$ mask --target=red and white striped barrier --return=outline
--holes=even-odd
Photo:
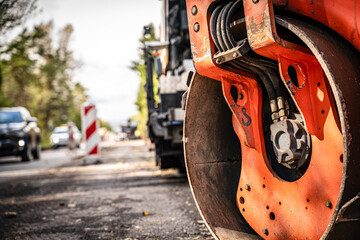
[[[97,117],[97,113],[95,105],[91,104],[84,104],[82,107],[82,128],[84,139],[83,137],[85,144],[85,155],[87,159],[99,159],[100,157],[100,138],[98,128],[99,130],[99,125]]]
[[[77,147],[76,146],[74,135],[73,123],[69,122],[67,123],[68,131],[68,148],[69,150],[73,150]]]

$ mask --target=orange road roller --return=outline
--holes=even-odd
[[[186,0],[192,56],[196,71],[190,76],[188,89],[183,99],[185,104],[184,145],[188,177],[197,206],[208,227],[216,239],[360,239],[360,52],[360,0],[236,0],[232,1]]]

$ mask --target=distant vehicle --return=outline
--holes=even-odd
[[[121,131],[126,135],[122,135],[124,136],[124,139],[130,139],[128,140],[138,139],[138,137],[135,133],[137,128],[138,122],[136,121],[131,121],[129,120],[125,125],[124,123],[121,127]]]
[[[0,156],[20,156],[23,161],[29,161],[33,158],[36,159],[40,159],[41,146],[40,135],[40,130],[37,124],[37,119],[34,117],[32,117],[27,109],[23,107],[16,107],[12,108],[0,108]]]
[[[68,146],[69,142],[69,137],[68,126],[66,125],[62,126],[59,126],[54,129],[50,137],[50,142],[52,147],[55,148],[62,146]],[[75,142],[75,146],[78,147],[80,146],[81,136],[81,134],[78,128],[74,125],[72,125],[74,142]]]

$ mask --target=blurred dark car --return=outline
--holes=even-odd
[[[12,108],[0,108],[0,156],[20,156],[23,161],[29,161],[33,158],[36,159],[40,159],[41,146],[40,137],[40,130],[37,125],[37,119],[31,116],[29,112],[26,108],[22,107],[16,107]]]

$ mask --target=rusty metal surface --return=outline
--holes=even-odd
[[[286,55],[295,55],[301,58],[311,58],[311,54],[308,49],[301,46],[285,40],[280,38],[277,33],[275,25],[275,19],[273,7],[272,0],[265,0],[255,3],[251,0],[244,0],[244,9],[247,33],[247,37],[248,37],[251,48],[257,53],[264,56],[274,60],[279,60],[279,56]]]
[[[360,153],[360,141],[359,134],[360,118],[358,102],[360,98],[360,61],[359,53],[349,44],[336,38],[332,35],[323,30],[314,27],[313,25],[310,29],[308,25],[295,20],[286,19],[287,23],[281,20],[280,24],[286,25],[302,39],[314,53],[325,72],[334,95],[340,118],[342,133],[344,139],[343,172],[340,194],[337,202],[332,220],[321,239],[352,239],[360,234],[360,223],[352,221],[335,224],[339,210],[345,204],[355,197],[360,191],[360,174],[359,176],[360,163],[359,159]],[[359,214],[360,208],[354,209]]]
[[[341,35],[348,41],[357,48],[358,51],[360,51],[360,7],[360,1],[356,0],[320,0],[274,0],[274,6],[282,9],[303,15],[316,20],[329,27],[334,30]]]
[[[348,44],[336,39],[324,30],[293,20],[287,19],[291,24],[278,18],[278,23],[294,32],[311,50],[317,59],[299,48],[291,49],[294,45],[286,44],[275,36],[265,48],[260,41],[256,52],[279,61],[285,83],[289,64],[303,63],[308,66],[300,66],[309,76],[304,77],[312,80],[297,89],[296,101],[305,117],[308,129],[320,141],[324,139],[323,131],[320,127],[325,126],[326,119],[332,119],[326,133],[333,134],[331,139],[322,143],[323,148],[312,153],[322,159],[318,165],[312,165],[312,176],[318,181],[315,185],[309,180],[304,184],[306,192],[300,193],[302,197],[298,202],[295,198],[294,203],[300,203],[302,208],[310,211],[311,218],[297,229],[301,238],[309,234],[313,237],[327,239],[350,239],[359,234],[360,228],[359,221],[336,221],[339,209],[343,209],[360,191],[360,180],[357,174],[360,168],[360,164],[357,160],[360,155],[359,145],[360,141],[356,139],[359,135],[360,115],[356,104],[360,96],[359,67],[360,63],[357,50]],[[226,154],[230,145],[222,145],[226,140],[226,135],[218,125],[225,129],[227,124],[217,119],[218,105],[210,99],[218,94],[211,90],[208,95],[208,86],[213,84],[214,80],[222,81],[224,94],[231,109],[235,106],[229,93],[230,86],[243,83],[248,84],[253,82],[252,76],[237,74],[228,70],[221,69],[212,62],[214,47],[208,32],[208,7],[212,1],[203,1],[195,0],[190,2],[198,5],[198,15],[189,18],[189,24],[200,24],[200,31],[190,32],[192,39],[192,49],[196,66],[199,73],[212,79],[204,78],[203,89],[192,86],[194,97],[205,101],[194,105],[187,115],[188,122],[185,128],[185,136],[192,136],[191,141],[184,144],[189,146],[186,156],[188,157],[189,175],[193,187],[194,195],[199,205],[200,210],[214,233],[219,239],[226,239],[225,234],[218,234],[223,227],[217,225],[226,224],[225,229],[236,229],[247,225],[241,221],[236,227],[236,221],[225,221],[224,212],[218,213],[214,209],[218,204],[220,194],[233,194],[229,189],[223,192],[216,188],[225,187],[217,181],[224,178],[220,173],[225,173],[230,177],[230,173],[223,169],[223,165],[215,167],[219,160],[214,160],[214,156]],[[261,144],[256,145],[254,140],[261,141],[258,136],[254,136],[254,131],[246,132],[244,118],[240,110],[238,116],[233,119],[234,127],[241,140],[243,155],[249,160],[246,169],[251,168],[260,161],[251,161],[251,158],[256,159],[247,148],[265,150]],[[266,185],[268,195],[260,194],[251,200],[269,197],[273,199],[277,184],[281,185],[284,195],[290,184],[295,192],[297,183],[289,184],[278,183],[272,186],[270,180]],[[283,214],[283,219],[276,214],[276,219],[285,221],[278,226],[279,233],[277,239],[286,239],[295,236],[285,223],[287,215]],[[275,236],[268,236],[270,228],[258,228],[258,218],[248,214],[253,218],[251,224],[261,236],[271,238]],[[249,175],[244,180],[260,183],[263,176]],[[241,207],[241,188],[245,189],[248,184],[240,181],[238,200]],[[263,169],[271,174],[266,174],[266,179],[276,179],[263,163]],[[306,194],[316,199],[307,206]],[[295,222],[307,215],[301,214],[291,218]],[[350,207],[358,217],[359,207]],[[294,205],[287,210],[297,211],[298,205]],[[327,162],[324,154],[332,157],[332,162]],[[303,225],[310,227],[311,231],[305,230],[301,233]],[[320,69],[316,74],[312,74],[309,70]],[[210,186],[214,196],[205,190]],[[186,132],[186,128],[190,128],[197,133]],[[219,136],[208,131],[216,129]],[[311,121],[312,112],[315,112],[315,120]],[[321,103],[315,102],[311,103],[312,99],[319,99]],[[257,120],[255,115],[249,114],[252,120]],[[222,208],[228,214],[231,208]],[[272,210],[281,207],[277,206],[268,207]],[[263,211],[260,209],[253,209],[254,213]],[[248,187],[254,194],[254,186]],[[257,125],[261,132],[259,121],[255,121]],[[236,174],[235,169],[231,169],[231,174]],[[289,61],[284,55],[292,56]],[[263,151],[262,155],[265,160],[267,156]],[[314,59],[316,63],[307,64]],[[251,202],[248,207],[255,208]],[[266,16],[271,17],[271,10]],[[326,77],[322,77],[322,69]],[[216,138],[222,139],[220,144]],[[231,181],[227,186],[235,184]],[[342,133],[339,131],[341,122]],[[207,166],[201,168],[195,165]],[[213,201],[213,205],[206,205]],[[243,171],[240,178],[244,177]],[[329,83],[330,89],[325,82]],[[322,227],[318,226],[321,221]]]
[[[257,239],[259,238],[248,225],[237,208],[236,203],[236,191],[240,174],[241,154],[239,141],[235,134],[231,124],[232,118],[232,114],[225,101],[223,96],[220,82],[199,75],[195,73],[191,85],[186,105],[185,124],[184,130],[185,136],[184,147],[189,180],[195,198],[200,211],[209,228],[218,239],[229,239],[228,236],[236,236],[237,239]]]
[[[360,21],[360,4],[358,0],[346,1],[339,0],[323,1],[295,0],[274,0],[274,6],[280,9],[284,9],[296,13],[312,18],[331,28],[340,34],[359,50],[360,50],[360,35],[359,31]],[[188,17],[191,41],[191,47],[197,71],[204,76],[210,76],[213,70],[212,55],[215,54],[213,42],[210,38],[208,24],[209,7],[215,0],[187,0]],[[192,16],[191,12],[192,6],[197,6],[197,14]],[[196,22],[200,25],[200,29],[198,32],[192,31]]]
[[[191,48],[194,64],[197,71],[200,75],[204,76],[220,81],[219,75],[230,79],[237,78],[236,74],[232,72],[221,69],[213,60],[213,56],[215,52],[214,44],[210,36],[208,23],[208,19],[210,16],[208,10],[209,7],[214,0],[194,0],[192,1],[187,1],[188,20],[189,28],[189,32],[191,40]],[[254,75],[247,73],[241,75],[241,78],[253,78]],[[191,11],[193,6],[197,6],[197,14],[192,16]],[[200,25],[199,31],[194,31],[193,27],[196,23]]]
[[[339,159],[343,151],[341,133],[337,125],[335,112],[330,103],[331,94],[326,89],[321,68],[313,55],[304,56],[296,50],[289,51],[289,49],[280,44],[275,43],[268,47],[260,46],[256,49],[265,52],[265,57],[273,57],[277,59],[283,55],[292,60],[291,64],[300,63],[308,74],[313,70],[322,74],[312,74],[306,77],[306,88],[296,94],[305,101],[296,101],[304,117],[308,127],[315,125],[318,131],[309,132],[313,134],[312,139],[313,146],[312,157],[308,170],[299,180],[292,182],[285,181],[275,174],[269,164],[267,153],[263,144],[264,138],[262,131],[261,121],[256,121],[256,116],[252,114],[248,115],[254,120],[253,126],[259,129],[260,135],[252,135],[255,145],[250,147],[242,142],[250,137],[242,131],[240,122],[232,122],[242,145],[242,169],[238,189],[237,199],[239,209],[247,221],[259,235],[267,239],[299,239],[312,238],[317,239],[321,237],[330,222],[334,212],[334,208],[324,205],[328,200],[335,203],[340,190],[342,164]],[[312,85],[315,92],[318,88],[319,82],[324,95],[321,101],[313,105],[312,101],[317,99],[317,95],[306,92]],[[313,124],[307,116],[322,116],[324,122],[317,121]],[[250,101],[260,113],[262,108],[256,106],[256,101]],[[323,107],[321,112],[317,107]],[[299,53],[294,56],[292,52]],[[313,228],[316,221],[317,227]],[[285,70],[283,75],[287,74]],[[301,223],[298,219],[302,219]]]
[[[233,114],[233,124],[236,132],[237,130],[237,125],[243,137],[240,138],[242,147],[246,147],[254,149],[257,148],[260,152],[262,148],[262,137],[263,135],[262,130],[261,111],[258,110],[262,108],[262,93],[261,88],[256,81],[246,81],[244,80],[239,83],[239,79],[232,80],[224,78],[222,80],[222,88],[225,99]],[[238,94],[242,96],[240,100],[238,96],[234,100],[231,93],[231,89],[236,89]]]
[[[279,40],[276,33],[274,16],[272,4],[272,0],[263,0],[256,3],[253,1],[244,1],[245,18],[246,22],[247,30],[247,35],[250,45],[254,50],[258,48],[262,48],[275,43]]]

